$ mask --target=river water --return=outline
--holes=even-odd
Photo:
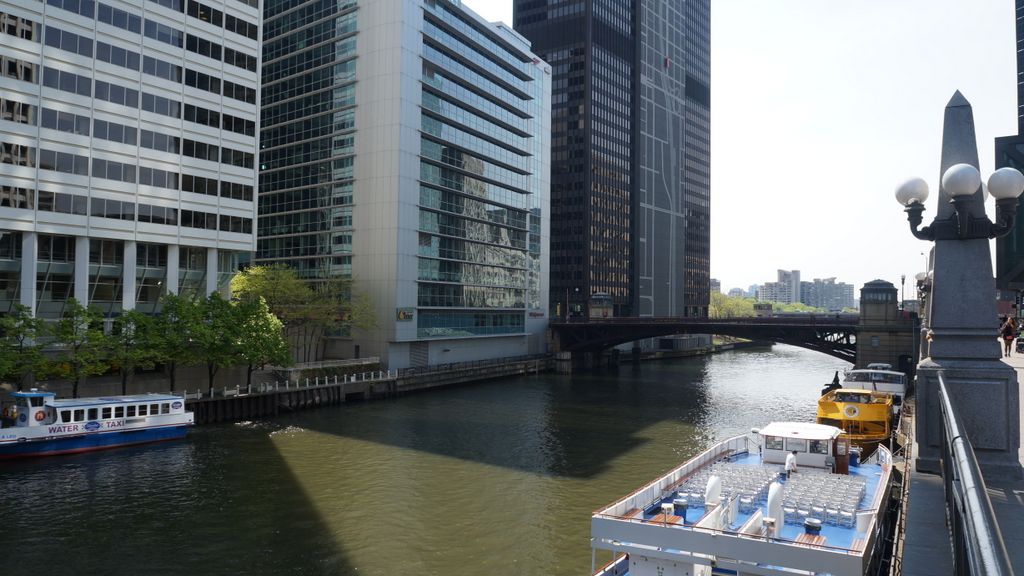
[[[583,576],[590,570],[589,513],[636,488],[714,442],[775,420],[812,421],[820,388],[849,363],[786,345],[697,358],[645,363],[638,372],[627,364],[616,371],[569,376],[542,374],[428,392],[392,400],[324,408],[251,423],[198,427],[183,441],[89,454],[0,464],[0,553],[1,573],[224,575],[534,575]]]

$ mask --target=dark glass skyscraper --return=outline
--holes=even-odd
[[[514,1],[514,28],[530,40],[534,51],[553,67],[552,109],[551,268],[551,303],[561,316],[584,313],[590,295],[605,292],[613,297],[616,315],[703,316],[707,313],[709,273],[710,104],[709,27],[709,0],[572,0],[555,4],[533,0]]]
[[[1018,135],[998,138],[995,143],[995,160],[996,168],[1011,167],[1024,171],[1024,51],[1024,0],[1016,0],[1016,21],[1018,120]],[[996,276],[997,288],[1003,289],[1024,290],[1024,203],[1018,207],[1015,228],[1009,235],[996,240]]]

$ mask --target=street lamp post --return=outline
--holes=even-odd
[[[957,91],[945,109],[941,165],[942,173],[936,217],[928,226],[921,227],[929,185],[918,177],[905,182],[896,190],[896,198],[904,207],[913,236],[934,243],[929,261],[923,349],[917,375],[916,440],[918,446],[916,464],[918,471],[940,473],[942,419],[939,410],[938,373],[942,371],[986,475],[1020,478],[1023,474],[1017,457],[1020,440],[1019,397],[1016,370],[1001,361],[1001,350],[997,341],[997,316],[989,241],[1012,231],[1018,198],[1024,189],[1024,174],[1009,168],[997,170],[988,180],[987,190],[996,200],[996,222],[991,222],[984,211],[985,192],[979,172],[972,109],[964,97]]]

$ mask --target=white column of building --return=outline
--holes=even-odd
[[[175,244],[167,245],[167,251],[166,274],[165,285],[167,294],[177,294],[179,290],[179,273],[180,257],[179,246]]]
[[[36,292],[38,251],[37,246],[37,232],[22,232],[22,243],[20,297],[20,303],[29,308],[32,315],[36,314],[36,303],[37,299]]]
[[[217,248],[207,248],[206,277],[206,295],[208,296],[217,290],[218,274],[218,264],[219,256]]]
[[[89,302],[89,262],[90,238],[83,236],[76,236],[75,241],[74,288],[74,297],[82,306],[88,306]]]
[[[123,269],[123,296],[122,307],[125,311],[135,309],[136,303],[136,277],[137,255],[136,241],[125,241],[124,246]]]

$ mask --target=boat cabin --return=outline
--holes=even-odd
[[[902,403],[906,393],[907,385],[907,376],[902,372],[890,370],[888,364],[872,364],[866,369],[860,369],[847,371],[841,387],[846,388],[860,389],[891,394],[893,398],[893,406],[898,410]]]
[[[787,454],[795,451],[797,466],[827,470],[839,474],[849,474],[849,455],[850,441],[841,429],[833,426],[811,423],[783,422],[774,422],[763,428],[754,430],[761,438],[762,461],[767,464],[785,464]]]
[[[6,405],[3,410],[4,427],[23,427],[42,426],[53,423],[56,413],[52,404],[56,393],[33,389],[29,391],[21,391],[10,393],[13,402]]]
[[[27,428],[80,423],[87,431],[110,427],[105,421],[126,422],[142,422],[154,416],[177,415],[186,413],[182,397],[163,394],[145,394],[110,397],[66,399],[57,399],[54,392],[31,390],[10,393],[13,403],[9,403],[2,409],[3,427]]]

